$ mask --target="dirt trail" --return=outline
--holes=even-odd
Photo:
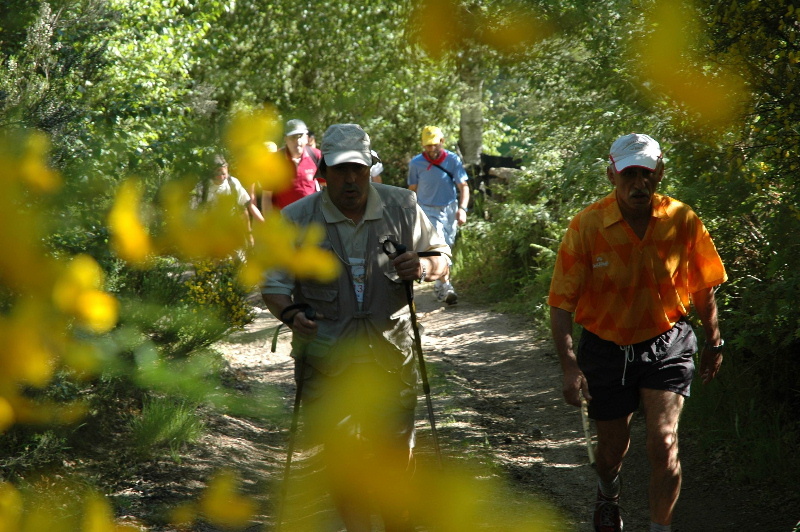
[[[544,498],[563,512],[570,530],[588,531],[596,483],[595,473],[588,462],[579,410],[565,404],[560,393],[560,368],[549,341],[534,341],[530,325],[521,317],[491,312],[463,297],[459,304],[447,307],[435,301],[430,287],[417,288],[416,299],[420,323],[424,325],[423,347],[431,378],[438,429],[446,452],[488,457],[516,494]],[[158,464],[136,489],[143,494],[141,505],[149,499],[160,504],[171,504],[196,494],[211,469],[228,465],[243,474],[246,490],[259,496],[269,509],[275,482],[280,482],[285,455],[287,426],[263,421],[220,416],[212,418],[209,433],[192,456],[188,456],[181,465]],[[799,511],[785,506],[792,496],[767,507],[745,489],[731,489],[717,463],[695,451],[690,432],[682,434],[684,485],[672,529],[677,532],[712,532],[744,529],[771,532],[791,532]],[[245,330],[217,345],[231,365],[229,376],[232,385],[246,391],[262,386],[277,386],[288,411],[293,399],[292,362],[288,355],[289,334],[281,334],[277,353],[270,353],[268,344],[277,321],[266,310]],[[643,437],[643,419],[634,420],[633,445],[623,471],[623,514],[627,531],[648,531],[646,484],[648,476]],[[274,510],[266,509],[251,530],[272,530]],[[419,401],[418,426],[423,444],[428,429],[423,400]],[[331,524],[326,530],[340,530],[330,512]],[[196,530],[215,530],[200,525]],[[174,479],[184,479],[179,488]]]

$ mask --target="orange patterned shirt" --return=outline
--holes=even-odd
[[[575,314],[575,321],[602,338],[620,345],[629,345],[653,338],[672,328],[679,319],[688,313],[691,293],[720,284],[728,279],[725,269],[710,236],[701,221],[690,207],[669,197],[656,194],[653,201],[654,210],[644,238],[640,240],[622,217],[616,198],[616,190],[584,209],[571,222],[560,246],[550,288],[548,304]]]

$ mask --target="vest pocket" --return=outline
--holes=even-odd
[[[321,313],[326,320],[337,320],[339,316],[338,307],[338,288],[325,287],[303,284],[301,287],[301,292],[304,300],[313,307],[316,311]]]

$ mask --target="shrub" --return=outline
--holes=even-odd
[[[184,302],[190,303],[198,307],[212,309],[219,319],[230,328],[241,328],[252,321],[253,317],[252,309],[247,303],[246,299],[248,291],[237,282],[237,273],[240,263],[235,258],[223,261],[200,261],[195,263],[195,273],[185,283],[188,293],[183,299]]]

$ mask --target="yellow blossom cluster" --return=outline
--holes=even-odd
[[[0,177],[4,185],[4,194],[0,196],[0,247],[6,251],[0,255],[0,284],[8,310],[0,316],[0,343],[5,347],[0,354],[0,432],[15,423],[70,423],[79,419],[85,408],[80,404],[56,404],[35,402],[21,393],[23,386],[44,387],[50,383],[56,371],[63,368],[78,376],[90,376],[100,369],[101,355],[86,333],[104,334],[116,326],[118,314],[118,301],[104,290],[104,273],[91,256],[55,257],[43,245],[46,234],[43,217],[34,207],[47,194],[58,190],[61,184],[61,175],[46,165],[48,142],[43,134],[18,131],[4,134],[0,149]]]
[[[234,115],[225,132],[225,143],[231,154],[231,173],[239,179],[248,190],[252,184],[269,191],[282,191],[290,186],[295,172],[292,164],[281,153],[271,150],[267,143],[282,137],[282,124],[277,110],[269,105],[249,112],[239,112]]]
[[[221,260],[235,255],[246,246],[246,221],[236,211],[233,198],[225,196],[201,209],[193,208],[189,201],[194,185],[190,180],[177,180],[166,184],[160,192],[164,218],[163,233],[157,238],[151,237],[141,215],[142,211],[140,185],[136,180],[127,180],[119,186],[114,206],[109,215],[109,226],[112,236],[112,247],[117,255],[135,266],[146,267],[153,253],[170,252],[188,261]],[[330,280],[338,274],[338,264],[333,255],[319,247],[323,234],[318,229],[300,230],[273,212],[263,223],[256,223],[252,229],[255,245],[249,250],[239,281],[246,286],[254,286],[266,270],[277,268],[288,270],[300,277]],[[266,140],[278,134],[279,129],[276,111],[270,107],[253,112],[236,114],[226,132],[226,141],[231,153],[231,168],[246,187],[257,185],[267,190],[280,191],[290,184],[293,173],[284,157],[268,149]]]
[[[505,488],[495,475],[475,473],[476,464],[465,465],[463,457],[444,460],[446,467],[437,467],[430,459],[419,457],[410,471],[408,465],[408,450],[398,446],[394,436],[379,437],[393,434],[392,421],[386,414],[395,402],[393,377],[375,367],[365,366],[330,381],[330,388],[326,389],[328,400],[313,407],[309,414],[316,423],[304,426],[309,442],[325,444],[319,465],[305,470],[290,481],[277,526],[286,531],[321,530],[326,528],[324,513],[315,511],[310,501],[323,499],[323,492],[333,487],[343,499],[358,501],[366,507],[379,509],[383,515],[408,515],[412,522],[426,530],[449,531],[482,530],[523,531],[546,530],[554,532],[568,530],[557,511],[543,504],[529,504],[515,509],[500,497],[491,502],[486,494],[502,494]],[[350,352],[369,350],[369,340],[355,339],[347,347]],[[361,438],[362,431],[370,436]]]
[[[235,328],[244,327],[251,319],[250,311],[242,289],[236,278],[236,269],[239,261],[232,259],[224,259],[220,261],[201,260],[194,263],[195,269],[194,275],[185,282],[188,292],[187,300],[196,308],[215,309],[226,316],[224,322]]]
[[[440,59],[449,53],[457,52],[469,44],[482,44],[500,53],[507,54],[525,50],[554,33],[554,27],[530,6],[521,2],[513,6],[513,10],[502,13],[483,14],[479,9],[465,9],[455,0],[433,0],[418,3],[410,19],[416,43],[432,58]],[[441,20],[456,21],[443,26]]]
[[[688,1],[676,2],[664,0],[657,0],[644,20],[652,21],[652,27],[648,27],[641,38],[634,38],[629,46],[631,57],[636,57],[640,75],[645,79],[655,82],[655,92],[658,98],[664,95],[681,105],[694,118],[688,123],[702,129],[707,126],[724,127],[733,124],[740,118],[749,94],[743,79],[735,65],[725,66],[718,63],[712,66],[706,59],[697,56],[697,36],[704,34],[698,23],[698,18]]]
[[[241,529],[248,525],[256,512],[257,504],[252,498],[242,495],[238,491],[238,481],[236,476],[231,470],[220,470],[209,481],[206,488],[197,503],[188,503],[174,508],[171,513],[171,520],[174,525],[188,529],[200,515],[211,524],[227,530],[232,529]]]
[[[135,532],[143,530],[140,526],[115,523],[113,511],[107,499],[92,491],[81,493],[76,491],[75,487],[63,482],[55,482],[43,487],[35,486],[24,493],[8,482],[1,482],[0,487],[0,532],[30,532],[46,530],[72,530],[78,532]],[[57,508],[67,509],[67,511],[53,511]]]

